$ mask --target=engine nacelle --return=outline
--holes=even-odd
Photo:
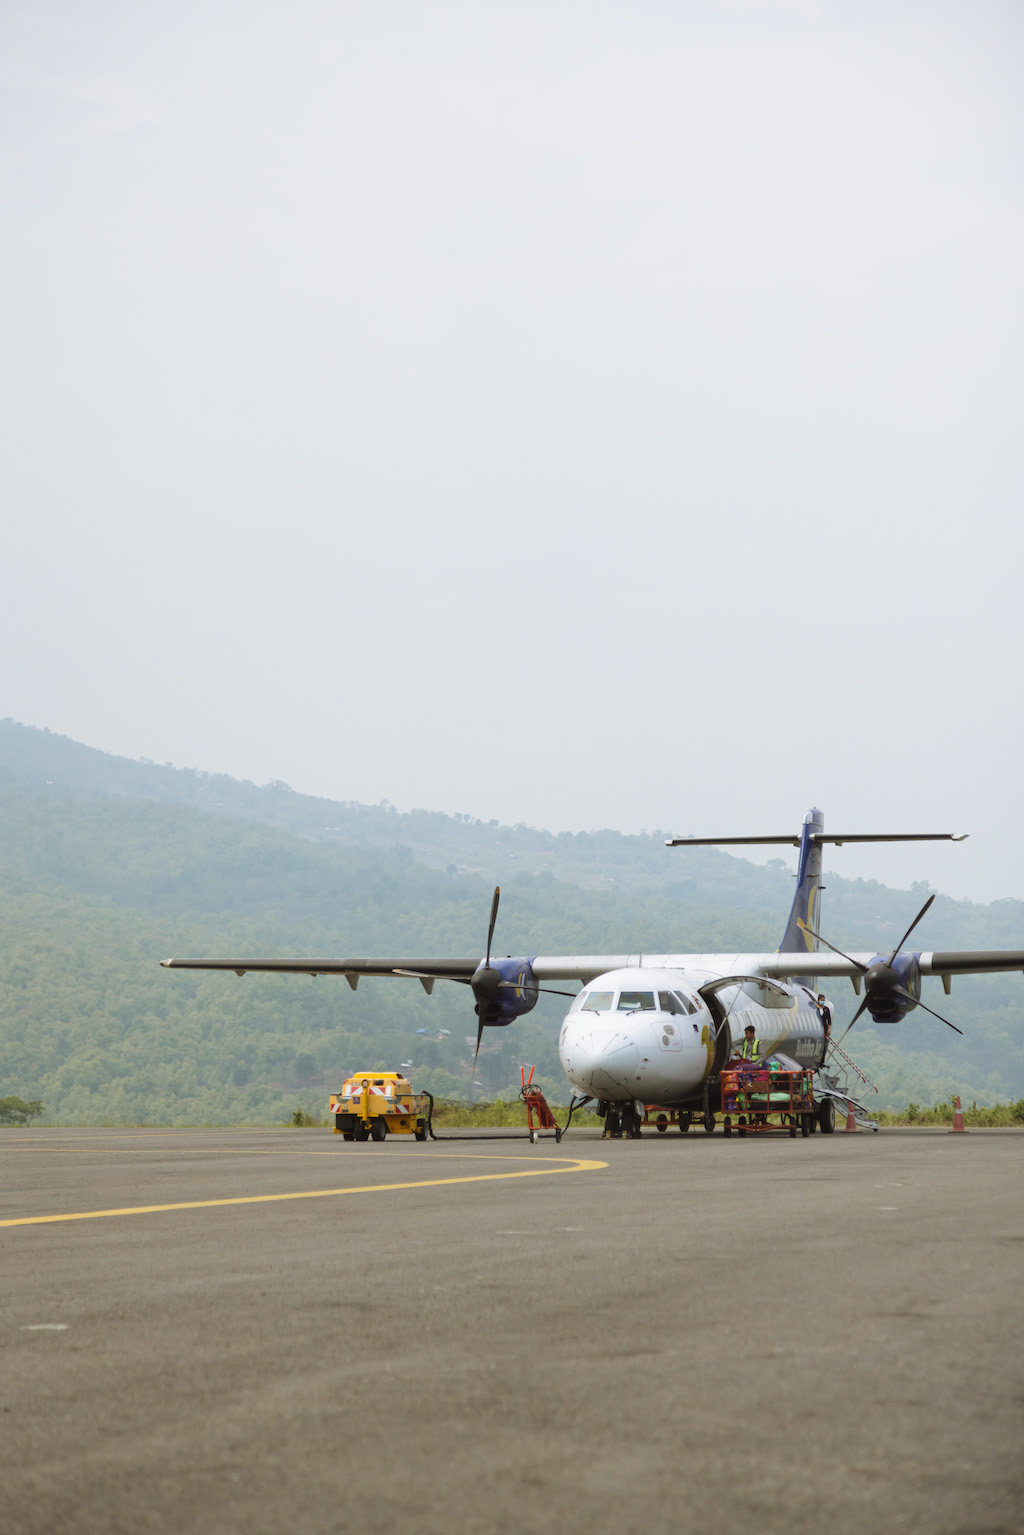
[[[506,1026],[532,1009],[538,1000],[538,985],[533,973],[530,960],[521,958],[493,959],[489,965],[480,964],[470,982],[476,1002],[475,1012],[484,1026]]]
[[[888,955],[877,955],[872,958],[864,978],[867,1009],[876,1023],[898,1023],[912,1010],[921,995],[920,953],[898,953],[890,960]]]

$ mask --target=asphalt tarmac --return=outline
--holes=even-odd
[[[0,1525],[6,1535],[223,1535],[407,1530],[423,1535],[542,1531],[871,1532],[996,1535],[1024,1532],[1021,1266],[1024,1255],[1024,1133],[918,1131],[746,1140],[694,1132],[607,1143],[588,1130],[532,1146],[520,1139],[348,1144],[324,1131],[3,1131]]]

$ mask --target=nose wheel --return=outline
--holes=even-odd
[[[704,1113],[702,1120],[703,1127],[706,1133],[713,1133],[716,1126],[716,1121],[715,1114],[709,1110]]]

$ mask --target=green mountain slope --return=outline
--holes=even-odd
[[[282,1118],[295,1106],[316,1112],[346,1071],[413,1060],[415,1081],[440,1094],[467,1094],[474,1018],[463,988],[439,987],[429,1000],[416,982],[363,982],[356,994],[341,980],[169,973],[156,962],[168,954],[477,954],[483,946],[491,887],[500,876],[504,896],[497,940],[506,953],[773,949],[792,895],[787,867],[762,868],[710,848],[669,853],[660,837],[601,833],[561,836],[428,813],[338,804],[223,778],[119,759],[9,721],[0,723],[0,1092],[42,1099],[59,1122],[261,1122]],[[1024,1096],[1024,984],[1019,976],[958,981],[950,999],[935,982],[931,1002],[965,1030],[964,1041],[929,1018],[888,1029],[860,1023],[847,1044],[884,1091],[879,1106],[931,1101],[955,1091],[986,1102]],[[830,876],[825,928],[836,943],[862,950],[895,941],[924,895]],[[549,1093],[567,1096],[553,1045],[562,1004],[546,997],[527,1020],[488,1035],[479,1074],[488,1095],[513,1089],[522,1059],[537,1063]],[[1024,902],[1006,901],[985,907],[940,897],[929,915],[925,947],[1024,947]],[[834,992],[838,1021],[853,1013],[853,990],[845,984]]]

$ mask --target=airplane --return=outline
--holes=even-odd
[[[848,1029],[867,1011],[876,1022],[895,1023],[917,1008],[957,1029],[922,1001],[922,977],[939,976],[948,995],[953,976],[1024,970],[1024,951],[905,952],[902,948],[935,899],[931,896],[890,953],[844,954],[819,933],[823,846],[873,842],[965,840],[954,833],[825,834],[823,812],[811,809],[797,835],[672,838],[666,847],[788,845],[798,848],[797,889],[779,949],[772,953],[575,955],[491,958],[501,889],[494,890],[484,958],[279,959],[166,959],[165,968],[344,976],[354,991],[363,976],[417,978],[429,996],[439,980],[470,987],[477,1017],[477,1057],[485,1028],[506,1027],[532,1010],[542,992],[571,998],[557,1038],[560,1060],[574,1091],[570,1112],[594,1099],[609,1136],[638,1137],[645,1105],[674,1110],[681,1130],[698,1120],[710,1134],[721,1111],[720,1075],[752,1023],[763,1059],[818,1072],[816,1127],[829,1134],[835,1129],[836,1106],[848,1100],[823,1070],[831,1045],[828,1006],[817,1001],[819,980],[849,977],[860,1002]],[[579,992],[560,991],[547,982],[580,982]]]

